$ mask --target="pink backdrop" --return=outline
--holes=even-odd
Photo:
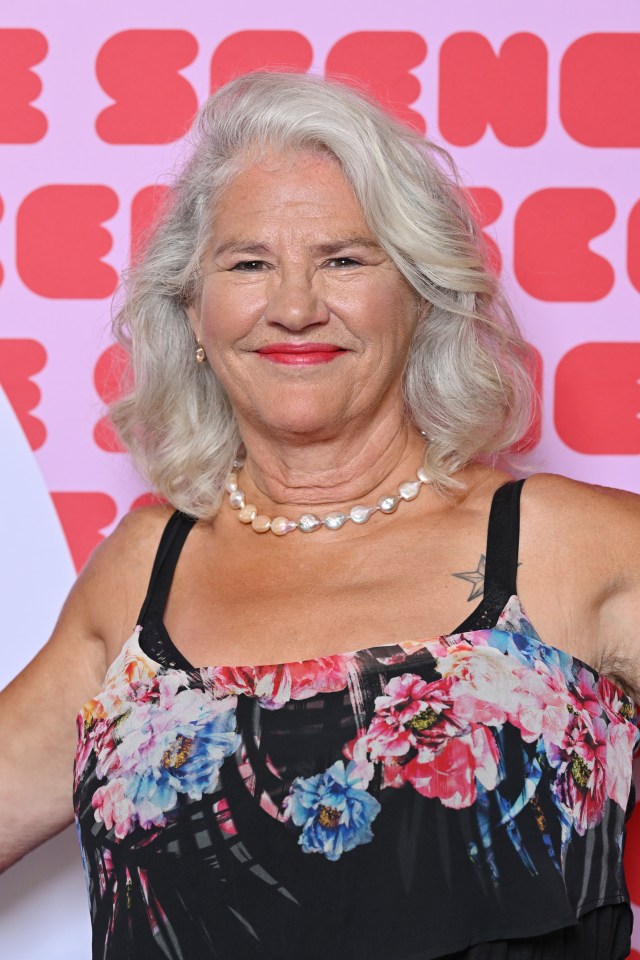
[[[117,277],[184,152],[183,132],[208,91],[243,70],[284,65],[363,81],[395,113],[449,148],[473,190],[517,314],[538,354],[542,417],[528,457],[536,468],[640,492],[640,341],[637,318],[640,301],[640,11],[636,0],[564,0],[525,5],[503,0],[389,3],[328,0],[316,9],[292,3],[224,5],[113,0],[98,11],[68,0],[50,5],[23,0],[5,5],[0,16],[0,426],[5,467],[0,483],[4,508],[0,579],[5,587],[5,630],[0,680],[6,681],[26,663],[46,638],[70,582],[90,550],[147,489],[118,450],[101,408],[110,395],[109,311]],[[65,833],[0,879],[0,941],[4,955],[72,960],[88,957],[88,919],[75,840]],[[640,914],[640,815],[633,824],[626,856],[632,892]]]

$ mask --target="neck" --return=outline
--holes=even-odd
[[[416,469],[423,461],[425,440],[414,428],[403,422],[382,422],[366,433],[344,434],[315,443],[295,444],[245,434],[246,457],[239,484],[245,492],[247,502],[255,502],[261,512],[289,515],[295,517],[307,508],[314,508],[329,512],[347,504],[375,501],[381,495],[394,492],[400,482],[414,478]]]

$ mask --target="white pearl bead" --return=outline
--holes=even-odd
[[[350,518],[354,523],[359,524],[366,522],[373,513],[377,510],[376,506],[357,505],[352,507],[349,514]]]
[[[260,533],[264,533],[268,531],[271,526],[271,522],[270,518],[264,515],[257,515],[252,521],[252,527],[256,532]]]
[[[340,529],[349,517],[345,514],[340,512],[334,512],[327,515],[324,519],[323,523],[326,528],[332,530]]]
[[[424,483],[430,483],[430,477],[428,473],[425,468],[422,466],[417,469],[417,478]]]
[[[278,536],[282,536],[297,528],[297,523],[285,517],[280,516],[275,518],[271,522],[271,532]]]
[[[227,478],[225,485],[226,490],[230,493],[236,491],[238,488],[238,481],[237,474],[232,472]]]
[[[394,512],[397,509],[400,498],[395,495],[387,495],[380,498],[378,502],[378,506],[381,511],[387,514]]]
[[[257,515],[258,511],[256,506],[252,504],[247,504],[239,510],[238,518],[242,522],[247,524],[252,522]]]
[[[303,514],[298,521],[298,528],[303,532],[312,532],[322,526],[322,520],[313,514]]]
[[[400,484],[398,491],[400,496],[403,500],[408,501],[415,499],[418,496],[422,483],[419,479],[415,481],[407,481]]]
[[[229,500],[231,506],[235,509],[239,509],[245,506],[244,492],[238,489],[230,493]]]

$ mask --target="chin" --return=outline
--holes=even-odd
[[[343,428],[343,417],[333,415],[326,410],[321,412],[317,411],[296,411],[287,416],[276,418],[267,416],[263,418],[262,422],[274,436],[282,440],[296,441],[311,440],[316,441],[333,437]]]

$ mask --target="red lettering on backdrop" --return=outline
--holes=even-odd
[[[110,404],[123,394],[128,385],[125,378],[128,374],[128,361],[126,353],[119,344],[113,344],[100,355],[94,369],[94,382],[96,390],[102,402],[106,405]],[[97,422],[93,433],[94,441],[99,448],[106,452],[122,452],[124,449],[108,416],[104,416]]]
[[[627,265],[629,277],[636,290],[640,291],[640,200],[632,209],[629,217],[628,226],[627,259]]]
[[[105,537],[103,530],[116,520],[117,508],[115,501],[105,493],[97,492],[68,492],[52,492],[51,496],[63,529],[76,570],[80,571],[93,550]]]
[[[353,84],[359,90],[363,83],[371,94],[393,115],[421,133],[425,133],[426,125],[422,115],[409,107],[420,95],[421,88],[419,80],[410,71],[421,64],[427,56],[427,46],[423,37],[415,32],[405,31],[361,31],[346,35],[337,41],[328,54],[325,66],[325,75]]]
[[[101,87],[116,102],[101,111],[96,120],[96,129],[100,139],[113,144],[163,144],[179,139],[188,129],[198,106],[196,94],[190,84],[179,72],[195,60],[198,50],[197,41],[192,34],[183,30],[136,29],[120,32],[110,37],[102,46],[96,59],[96,74]]]
[[[557,367],[555,389],[555,423],[558,434],[565,444],[580,453],[600,455],[634,455],[640,452],[640,342],[603,342],[599,343],[583,343],[569,351],[561,360]]]
[[[212,92],[240,74],[261,70],[306,72],[310,68],[313,58],[313,49],[306,37],[296,31],[286,30],[245,30],[229,35],[217,47],[212,58],[210,68],[210,86]]]
[[[41,32],[31,29],[0,29],[0,143],[34,143],[43,138],[48,126],[46,115],[30,103],[40,95],[42,88],[41,78],[29,68],[43,60],[48,50],[47,40]]]
[[[594,147],[640,147],[640,135],[640,33],[596,33],[581,37],[568,47],[562,59],[560,69],[560,118],[570,137],[583,144]]]
[[[155,185],[141,189],[134,197],[131,206],[131,260],[136,262],[140,259],[150,235],[163,212],[169,204],[171,195],[171,188],[164,185]]]
[[[32,450],[36,450],[44,444],[47,433],[44,423],[30,412],[40,404],[41,396],[40,388],[30,378],[43,369],[47,360],[47,354],[44,347],[39,341],[27,339],[2,339],[0,343],[0,385],[4,390]]]
[[[4,270],[2,265],[0,262],[0,285],[2,284],[4,277]],[[0,218],[1,220],[4,213],[4,207],[3,202],[0,196]]]
[[[496,222],[502,212],[503,204],[500,196],[494,189],[483,187],[469,187],[468,192],[472,200],[472,205],[476,207],[474,211],[479,226],[483,228]],[[488,264],[489,268],[497,275],[501,273],[502,261],[501,254],[496,241],[491,235],[483,231],[483,237],[487,246]]]
[[[109,187],[98,185],[49,185],[33,191],[21,202],[16,221],[17,247],[16,259],[18,272],[24,284],[33,292],[47,298],[84,299],[97,299],[109,296],[116,288],[118,277],[116,271],[100,259],[111,250],[112,236],[101,224],[115,215],[118,207],[118,197]]]
[[[540,140],[546,130],[547,110],[547,49],[541,38],[529,33],[519,33],[506,38],[497,54],[486,37],[474,32],[455,33],[444,41],[440,50],[439,83],[439,125],[442,136],[452,144],[467,146],[480,141],[489,125],[499,141],[511,147],[529,146]]]
[[[640,858],[637,853],[640,849],[640,806],[637,806],[633,815],[627,825],[627,830],[625,868],[626,879],[631,899],[636,904],[640,904]]]
[[[608,229],[614,221],[615,207],[611,197],[601,190],[586,188],[549,188],[534,193],[524,200],[516,214],[514,237],[514,270],[519,283],[526,292],[542,301],[593,301],[603,298],[611,290],[614,280],[614,270],[605,258],[589,249],[590,241]]]

